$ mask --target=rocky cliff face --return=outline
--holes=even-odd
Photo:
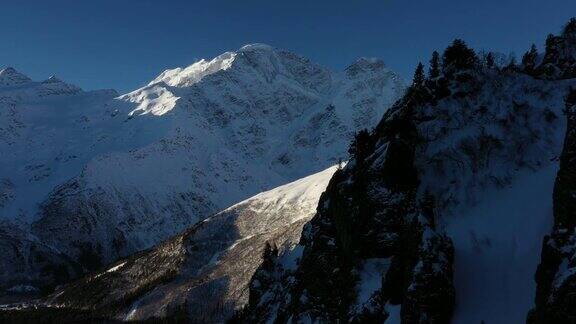
[[[576,264],[575,260],[576,252],[576,239],[575,235],[576,225],[576,91],[573,90],[566,99],[566,111],[568,122],[564,146],[560,160],[560,168],[557,175],[554,190],[554,225],[551,234],[545,237],[542,249],[541,263],[536,274],[536,280],[538,284],[536,299],[536,307],[532,310],[528,319],[528,323],[570,323],[576,321],[576,313],[574,309],[576,289]]]
[[[552,190],[546,184],[556,168],[566,126],[562,116],[564,99],[574,80],[536,79],[519,69],[501,68],[481,64],[471,51],[456,42],[445,53],[442,73],[413,86],[404,97],[391,108],[371,134],[356,137],[351,149],[352,159],[345,169],[336,173],[321,198],[317,213],[305,227],[300,244],[290,253],[267,252],[267,259],[252,279],[250,303],[232,319],[241,322],[334,322],[447,323],[452,320],[460,322],[523,322],[532,303],[535,290],[533,279],[537,261],[537,244],[548,229]],[[539,204],[525,203],[531,196],[542,197]],[[561,291],[569,296],[570,287]],[[555,197],[560,195],[557,181]]]

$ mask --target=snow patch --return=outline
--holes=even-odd
[[[454,281],[458,300],[453,319],[453,323],[478,323],[482,321],[489,323],[520,323],[525,321],[527,312],[533,306],[536,288],[534,276],[539,260],[541,246],[543,238],[550,230],[552,223],[552,194],[555,176],[558,169],[558,162],[536,172],[525,171],[509,188],[487,192],[479,204],[451,218],[446,228],[455,245],[455,276]]]
[[[360,275],[360,279],[358,285],[357,305],[360,306],[364,305],[376,291],[380,289],[382,285],[382,277],[387,271],[390,266],[390,258],[372,258],[364,261]]]
[[[400,324],[401,322],[401,305],[392,305],[388,303],[385,306],[385,310],[389,315],[385,322],[385,324]]]

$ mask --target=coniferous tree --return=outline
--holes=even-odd
[[[356,159],[357,163],[362,163],[363,161],[368,155],[371,151],[373,147],[373,141],[371,135],[367,129],[363,129],[356,134],[350,146],[349,151],[351,157]]]
[[[553,34],[548,34],[546,40],[545,44],[547,53],[550,50],[554,43],[553,41],[555,37]]]
[[[511,71],[516,71],[518,69],[516,61],[516,57],[512,55],[511,55],[509,59],[509,62],[505,69]]]
[[[469,69],[474,69],[478,64],[478,58],[475,53],[472,49],[468,47],[464,41],[460,39],[455,39],[451,45],[447,47],[443,55],[443,73],[452,73],[458,71]]]
[[[547,37],[546,42],[546,47],[545,49],[546,53],[545,53],[548,60],[551,58],[556,56],[557,49],[556,48],[556,38],[553,34],[549,34]]]
[[[495,65],[495,58],[493,53],[491,52],[489,52],[486,57],[485,60],[486,66],[489,68],[493,68]]]
[[[419,63],[416,69],[414,74],[412,86],[415,88],[419,88],[423,86],[425,80],[424,67],[422,63]]]
[[[533,44],[528,52],[525,53],[522,59],[522,64],[526,72],[531,73],[533,72],[536,66],[536,61],[538,56],[538,52],[536,46]]]
[[[435,226],[435,199],[433,195],[428,191],[427,190],[424,194],[422,199],[420,203],[420,208],[422,212],[424,217],[429,221],[431,227],[434,228]]]
[[[570,35],[576,35],[576,18],[571,18],[569,22],[565,25],[563,32],[564,37],[565,36]]]
[[[262,263],[261,268],[265,270],[270,270],[273,268],[274,264],[274,259],[278,254],[278,249],[274,246],[272,245],[268,242],[266,242],[262,258],[263,258],[263,262]]]
[[[438,52],[435,50],[432,54],[432,57],[430,61],[429,76],[430,80],[436,78],[440,76],[440,57]]]

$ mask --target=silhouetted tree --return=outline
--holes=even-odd
[[[516,57],[512,55],[511,55],[509,59],[509,63],[508,64],[505,68],[505,70],[511,71],[515,71],[519,69],[518,68],[516,61]]]
[[[266,242],[263,253],[262,257],[263,259],[261,267],[261,269],[266,270],[271,270],[274,266],[274,261],[275,257],[277,257],[278,253],[278,249],[274,246],[272,245],[268,242]]]
[[[436,78],[440,76],[440,57],[438,52],[435,50],[432,54],[432,57],[430,61],[429,76],[430,80]]]
[[[429,221],[431,227],[435,229],[435,205],[436,205],[434,196],[428,191],[426,191],[423,196],[421,201],[420,202],[420,208],[424,217]]]
[[[423,86],[425,80],[424,67],[422,63],[419,63],[415,71],[413,79],[413,83],[412,86],[416,88],[419,88]]]
[[[556,42],[556,37],[552,34],[550,34],[547,36],[545,49],[546,57],[550,58],[551,57],[555,57],[557,53]]]
[[[493,68],[495,65],[495,58],[493,53],[491,52],[489,52],[486,57],[485,60],[486,66],[489,68]]]
[[[576,18],[571,18],[569,22],[564,26],[563,35],[565,36],[569,34],[575,34],[576,36]]]
[[[533,43],[530,50],[525,53],[522,59],[522,64],[526,72],[531,73],[533,72],[536,66],[536,61],[538,56],[538,52],[536,47]]]
[[[476,67],[478,63],[478,59],[474,50],[468,47],[464,41],[460,39],[456,39],[449,47],[447,47],[443,55],[443,73],[450,73],[461,70],[472,69]]]
[[[372,137],[367,129],[363,129],[356,134],[350,146],[349,151],[351,157],[356,159],[357,163],[362,163],[365,158],[369,155],[372,150],[374,145]]]

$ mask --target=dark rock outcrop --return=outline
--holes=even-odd
[[[576,77],[576,18],[572,18],[565,26],[561,34],[559,35],[549,35],[546,41],[546,51],[541,63],[534,72],[534,75],[541,78],[554,80],[563,79],[568,79]]]

